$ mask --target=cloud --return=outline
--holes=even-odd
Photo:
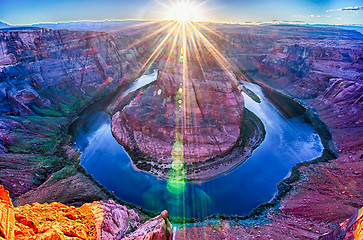
[[[298,20],[271,20],[272,23],[283,24],[283,23],[292,24],[301,23],[305,23],[304,21]]]
[[[337,11],[361,11],[363,10],[363,6],[355,6],[351,7],[347,7],[338,9],[332,9],[326,10],[327,13]]]
[[[294,18],[301,18],[305,19],[309,17],[308,16],[302,15],[293,15]]]
[[[320,15],[313,14],[309,15],[293,15],[294,18],[300,18],[304,19],[315,18],[329,18],[332,16],[328,15]]]
[[[336,10],[340,11],[358,11],[363,10],[363,6],[356,6],[352,7],[347,7],[339,9]]]

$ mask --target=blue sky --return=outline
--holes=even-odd
[[[363,24],[363,0],[249,0],[206,0],[203,6],[204,10],[202,20],[217,22],[265,22],[278,21],[316,23],[337,24]],[[90,20],[96,21],[101,20],[122,20],[129,19],[146,20],[163,18],[165,10],[160,2],[168,4],[168,1],[158,0],[65,0],[61,1],[55,0],[0,0],[0,21],[12,24],[29,24],[43,22],[56,22],[67,21]]]

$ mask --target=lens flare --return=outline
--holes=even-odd
[[[164,6],[165,10],[165,20],[186,21],[202,21],[204,18],[204,12],[201,6],[205,4],[205,2],[201,2],[185,0],[179,0],[177,1],[169,1],[169,4],[167,5],[160,3]]]

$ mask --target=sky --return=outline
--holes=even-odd
[[[336,24],[346,25],[351,24],[358,24],[363,25],[363,0],[192,0],[202,4],[198,9],[198,16],[195,16],[195,21],[223,22],[232,23],[247,23],[276,22],[299,23]],[[169,0],[62,0],[0,0],[0,21],[13,25],[25,25],[39,23],[80,21],[125,20],[155,20],[168,18],[168,9],[164,5],[170,5]]]

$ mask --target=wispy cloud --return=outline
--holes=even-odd
[[[320,15],[313,14],[309,15],[293,15],[294,18],[300,18],[304,19],[315,18],[329,18],[332,16],[328,15]]]
[[[297,20],[271,20],[272,23],[282,24],[285,23],[292,24],[305,23],[305,21]]]
[[[361,11],[363,10],[363,6],[355,6],[351,7],[346,7],[338,9],[330,9],[326,11],[327,13],[337,11]]]
[[[347,7],[339,9],[336,10],[340,11],[358,11],[363,10],[363,6],[356,6],[352,7]]]

